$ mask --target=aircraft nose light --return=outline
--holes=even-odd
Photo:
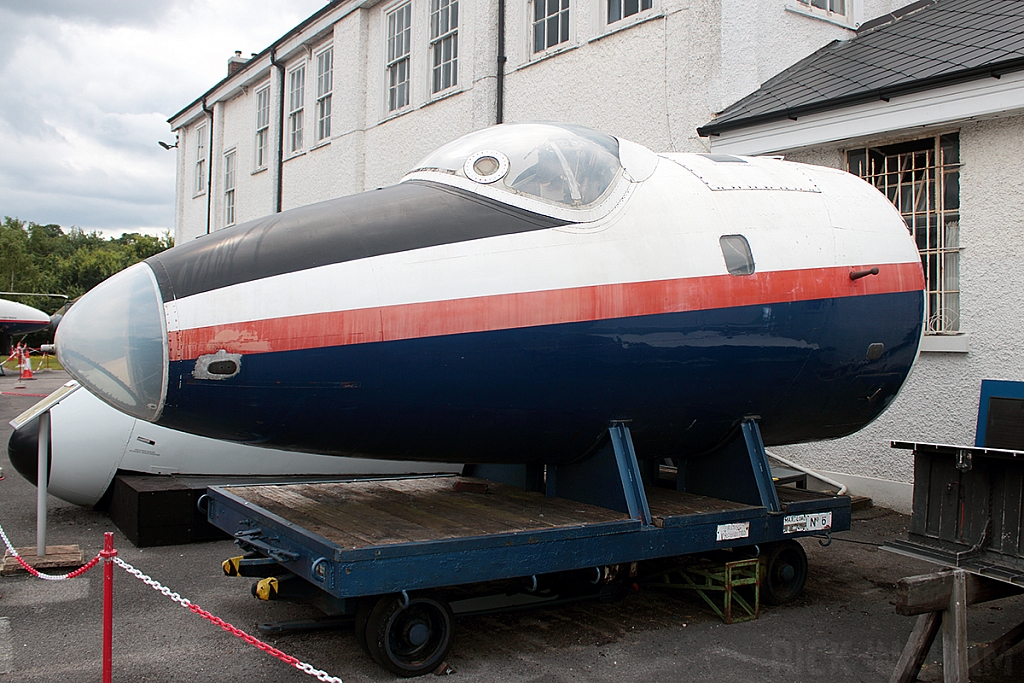
[[[68,372],[91,392],[124,413],[149,421],[157,419],[162,411],[166,391],[167,345],[166,324],[161,296],[152,270],[146,263],[140,263],[119,273],[98,285],[74,305],[64,317],[58,329],[55,342],[59,360]]]

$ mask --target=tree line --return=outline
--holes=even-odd
[[[128,232],[117,238],[107,238],[97,232],[86,232],[74,227],[66,230],[55,224],[42,225],[5,216],[0,228],[0,291],[66,295],[69,301],[74,300],[105,279],[125,268],[173,246],[173,239],[168,232],[161,237]],[[66,299],[41,296],[2,296],[52,314],[65,304]]]

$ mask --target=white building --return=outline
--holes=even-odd
[[[889,448],[890,440],[973,445],[981,379],[1024,380],[1024,289],[1020,285],[1024,267],[1024,99],[1024,3],[981,0],[928,0],[905,7],[906,14],[876,26],[866,24],[854,39],[826,47],[766,82],[760,89],[726,109],[702,128],[715,152],[742,154],[783,154],[789,159],[842,168],[866,178],[893,199],[918,241],[929,289],[927,336],[911,378],[889,410],[870,427],[839,441],[784,449],[800,463],[874,479],[848,479],[856,487],[891,505],[907,507],[914,473],[911,452]]]
[[[657,151],[707,151],[695,128],[775,74],[830,41],[851,38],[860,22],[904,4],[905,0],[487,0],[339,0],[329,4],[254,57],[230,59],[231,74],[169,120],[178,141],[175,239],[179,242],[275,211],[394,183],[426,153],[465,133],[502,121],[552,120],[582,124],[644,144]]]

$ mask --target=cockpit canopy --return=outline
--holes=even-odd
[[[520,123],[498,125],[466,135],[436,150],[421,161],[410,173],[423,178],[422,173],[437,172],[469,180],[480,186],[488,186],[513,194],[524,195],[567,208],[580,209],[592,206],[609,194],[622,172],[619,141],[613,137],[582,126],[545,123]]]

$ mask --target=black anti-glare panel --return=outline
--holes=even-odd
[[[146,260],[155,272],[164,302],[240,283],[331,264],[428,247],[563,226],[569,223],[519,209],[455,188],[427,182],[414,181],[301,207],[228,228],[176,247]]]

